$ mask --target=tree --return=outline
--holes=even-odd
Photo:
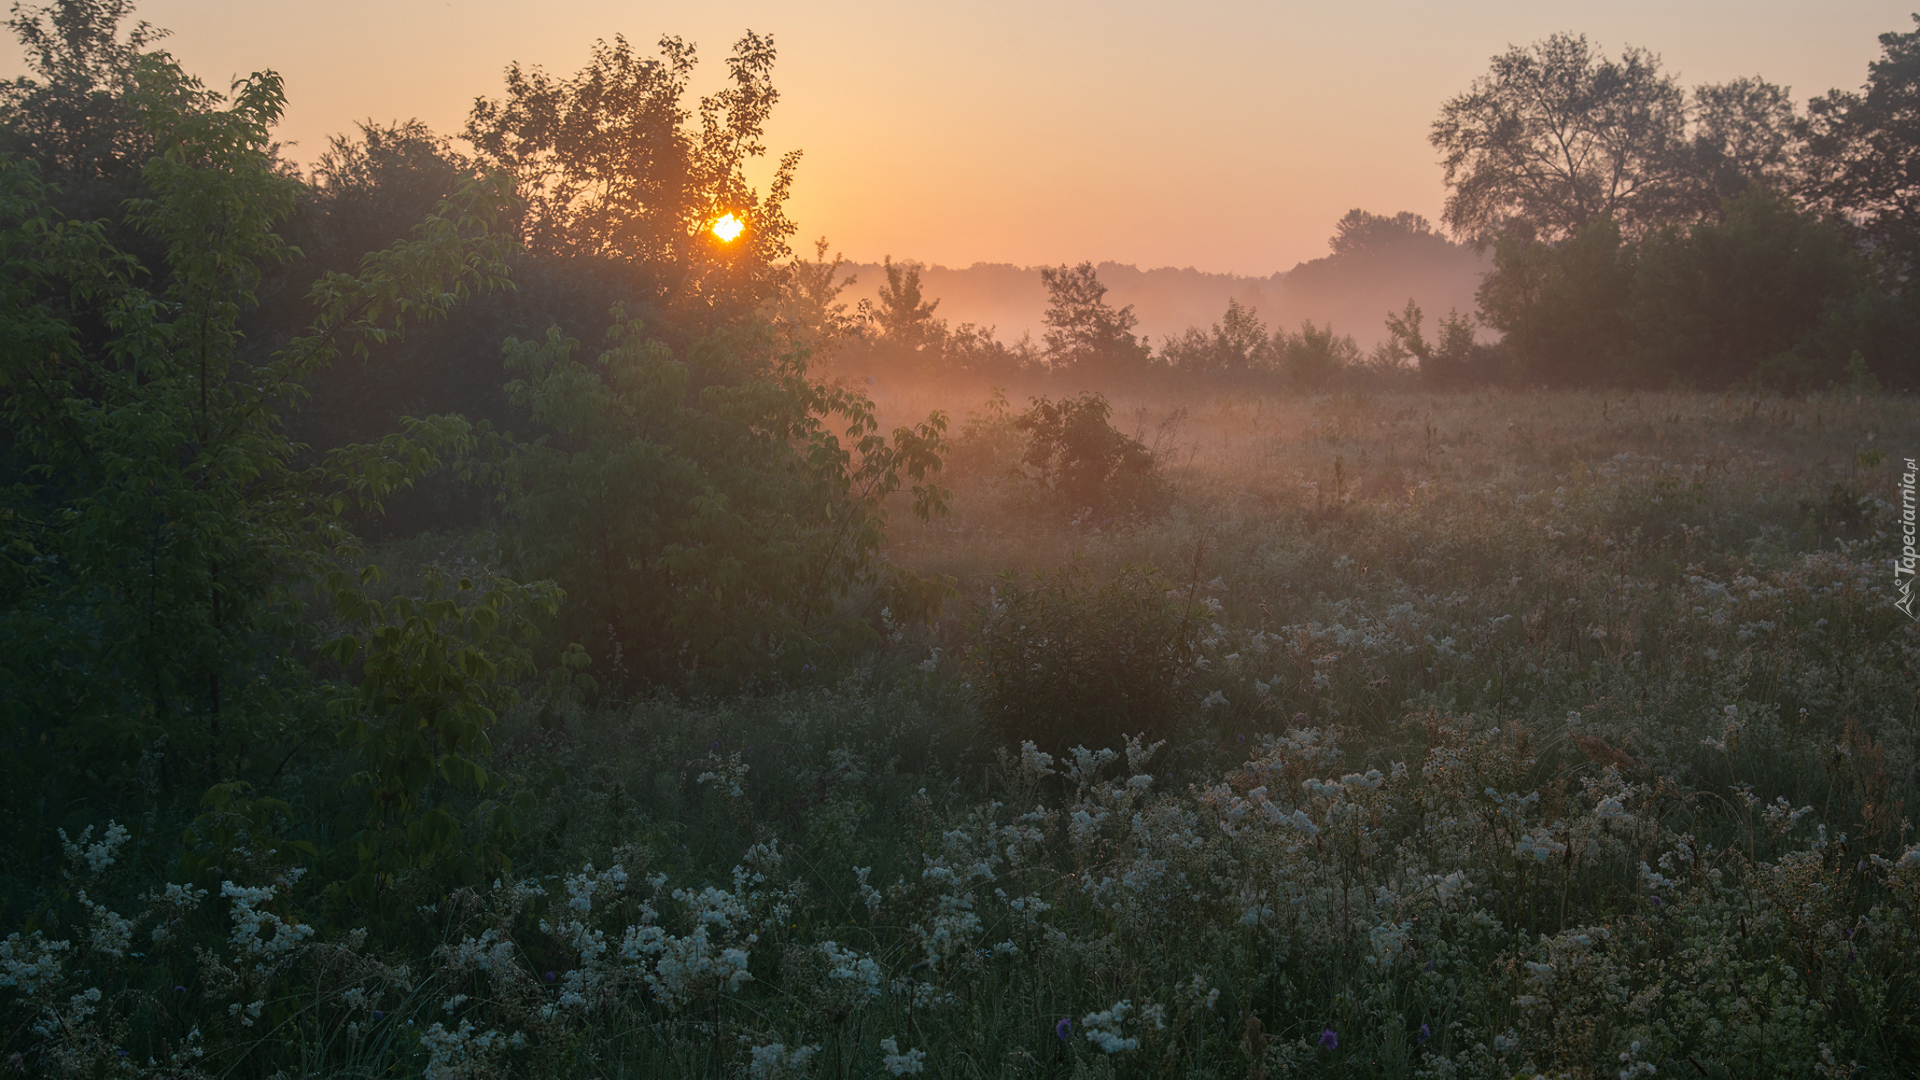
[[[1602,217],[1558,244],[1543,244],[1518,229],[1501,236],[1494,247],[1494,270],[1486,276],[1478,293],[1481,323],[1500,331],[1525,378],[1549,385],[1603,385],[1620,380],[1631,348],[1624,316],[1633,278],[1633,250],[1610,217]]]
[[[1691,108],[1690,160],[1685,164],[1691,181],[1686,188],[1692,199],[1685,209],[1694,220],[1718,216],[1723,201],[1740,197],[1755,185],[1784,193],[1791,185],[1801,143],[1801,122],[1787,89],[1752,76],[1695,88]]]
[[[133,0],[62,0],[43,6],[15,6],[7,25],[23,45],[31,75],[18,77],[0,91],[0,148],[34,162],[65,210],[87,219],[113,214],[155,149],[151,127],[142,123],[134,107],[137,63],[145,50],[167,34],[142,20],[122,35],[121,24],[132,13]],[[211,105],[216,97],[196,85],[180,89],[201,106]]]
[[[1902,292],[1920,265],[1920,158],[1920,28],[1906,33],[1891,32],[1880,35],[1882,57],[1870,64],[1867,84],[1858,92],[1834,91],[1809,103],[1805,160],[1807,175],[1802,192],[1817,208],[1855,221],[1883,266],[1883,277],[1891,288]]]
[[[210,780],[232,775],[252,745],[281,736],[281,694],[301,691],[302,592],[331,561],[353,552],[349,507],[370,509],[471,439],[459,418],[429,417],[376,441],[315,458],[288,436],[285,420],[311,372],[503,282],[505,190],[469,183],[405,240],[363,258],[352,273],[326,273],[309,292],[314,321],[272,355],[245,351],[241,326],[265,269],[295,254],[275,229],[297,202],[299,183],[278,170],[267,135],[284,105],[279,77],[261,72],[235,85],[230,101],[213,97],[162,53],[131,58],[122,107],[144,125],[138,139],[154,148],[115,227],[67,219],[54,194],[18,158],[0,157],[0,395],[7,484],[0,497],[0,697],[14,787],[34,791],[91,772],[90,791],[123,782],[158,738]],[[109,235],[138,235],[139,253],[119,250]],[[57,812],[72,791],[47,800]]]
[[[1673,203],[1677,160],[1685,125],[1684,94],[1673,77],[1662,73],[1658,57],[1644,49],[1626,48],[1618,61],[1601,56],[1584,35],[1558,33],[1527,48],[1514,47],[1493,59],[1491,71],[1443,106],[1429,139],[1443,154],[1448,197],[1443,220],[1457,233],[1487,242],[1507,219],[1521,219],[1548,241],[1566,238],[1605,216],[1633,232],[1663,218]]]
[[[310,260],[328,269],[347,268],[365,252],[378,249],[407,234],[420,221],[479,172],[473,164],[453,149],[451,142],[416,119],[390,124],[361,121],[352,135],[335,135],[313,166],[310,186],[311,212],[316,220],[308,230],[315,250],[306,252]]]
[[[1448,240],[1436,231],[1424,216],[1404,211],[1392,216],[1378,215],[1356,208],[1347,213],[1336,223],[1335,232],[1328,242],[1333,255],[1354,258],[1400,254],[1415,244],[1445,249],[1449,244]]]
[[[1753,377],[1763,363],[1791,352],[1815,386],[1837,379],[1854,350],[1865,343],[1853,334],[1824,332],[1823,324],[1846,317],[1867,281],[1840,228],[1796,208],[1786,197],[1757,186],[1727,204],[1722,219],[1666,228],[1645,239],[1636,255],[1628,315],[1635,342],[1634,367],[1652,382],[1675,377],[1715,390]]]
[[[1152,354],[1131,332],[1137,321],[1130,305],[1116,310],[1103,299],[1108,289],[1099,282],[1093,264],[1089,261],[1074,267],[1043,268],[1040,275],[1049,294],[1049,306],[1045,316],[1045,355],[1049,368],[1085,379],[1129,377],[1145,371]]]
[[[1439,323],[1439,341],[1430,344],[1423,336],[1423,313],[1413,298],[1409,299],[1401,313],[1388,313],[1386,323],[1394,351],[1387,355],[1411,356],[1417,360],[1419,373],[1430,385],[1445,387],[1464,385],[1487,373],[1475,369],[1487,366],[1475,363],[1481,350],[1474,339],[1474,326],[1471,318],[1452,310]]]
[[[946,322],[934,319],[933,314],[940,300],[924,301],[920,277],[923,268],[919,263],[907,262],[895,265],[888,255],[883,261],[886,280],[878,292],[879,304],[872,309],[872,317],[887,341],[897,348],[917,352],[940,345],[946,335]]]
[[[1022,460],[1030,469],[1044,508],[1069,514],[1090,513],[1102,517],[1156,513],[1169,497],[1151,451],[1143,443],[1111,426],[1111,403],[1100,393],[1084,391],[1075,398],[1050,399],[1038,396],[1014,421],[1014,427],[1028,435],[1028,446]]]
[[[1524,227],[1542,242],[1559,243],[1605,217],[1632,239],[1670,220],[1695,220],[1717,214],[1722,200],[1738,195],[1753,183],[1784,186],[1795,146],[1796,118],[1787,90],[1753,77],[1697,87],[1690,98],[1652,52],[1628,47],[1617,61],[1603,56],[1584,36],[1562,33],[1493,58],[1492,70],[1443,106],[1429,139],[1442,153],[1449,194],[1443,219],[1454,232],[1484,245],[1510,226]]]
[[[574,358],[578,343],[553,330],[540,340],[507,342],[508,391],[544,431],[508,460],[511,559],[529,575],[555,580],[573,600],[560,613],[561,640],[581,643],[616,688],[635,683],[728,686],[770,672],[793,677],[828,664],[853,645],[873,642],[882,607],[902,622],[936,610],[945,593],[944,579],[922,579],[881,559],[889,495],[909,486],[913,512],[924,519],[944,511],[945,492],[934,483],[944,445],[945,415],[881,435],[871,402],[856,392],[810,380],[804,350],[778,351],[767,327],[724,327],[679,356],[623,312],[616,313],[605,349],[591,365]]]
[[[1281,373],[1294,388],[1308,391],[1325,389],[1340,379],[1343,373],[1361,362],[1360,350],[1350,335],[1336,335],[1332,326],[1318,327],[1309,320],[1303,322],[1298,334],[1289,334],[1283,330],[1276,331],[1271,348],[1276,356]]]
[[[1266,327],[1254,310],[1231,298],[1222,320],[1214,324],[1211,334],[1190,326],[1181,337],[1171,340],[1163,347],[1162,358],[1168,365],[1184,373],[1205,374],[1241,374],[1271,366],[1271,348]]]
[[[796,256],[789,265],[778,295],[765,310],[769,321],[793,343],[805,345],[817,354],[830,353],[838,341],[858,331],[856,319],[847,313],[847,304],[838,299],[843,290],[856,283],[857,275],[838,276],[846,260],[838,252],[828,259],[829,243],[824,236],[815,242],[815,257],[810,260]]]
[[[588,65],[568,79],[555,78],[536,68],[509,67],[504,99],[475,101],[465,132],[483,166],[509,171],[527,203],[524,238],[535,255],[601,261],[620,267],[643,301],[698,329],[743,316],[779,291],[794,227],[784,212],[799,152],[783,155],[764,195],[747,184],[745,163],[766,154],[762,130],[779,95],[770,82],[776,52],[771,38],[749,32],[736,44],[728,61],[729,86],[701,99],[693,112],[682,104],[696,60],[694,48],[677,37],[662,37],[657,58],[640,58],[622,37],[595,43]],[[711,231],[712,224],[730,213],[747,226],[739,238],[725,242]]]

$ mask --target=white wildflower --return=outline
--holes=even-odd
[[[810,1060],[820,1050],[817,1045],[800,1046],[790,1049],[781,1043],[771,1043],[753,1048],[748,1071],[749,1080],[778,1080],[803,1075]]]
[[[64,829],[58,830],[67,857],[74,862],[85,862],[92,873],[100,873],[114,864],[116,851],[131,837],[127,828],[110,819],[107,829],[99,842],[90,842],[94,826],[88,825],[77,840],[70,840]]]
[[[1139,1045],[1138,1038],[1123,1037],[1122,1025],[1133,1008],[1130,999],[1125,999],[1105,1010],[1087,1015],[1081,1020],[1087,1039],[1106,1053],[1111,1054],[1137,1049]]]
[[[910,1049],[902,1053],[894,1037],[880,1040],[879,1046],[883,1053],[882,1063],[891,1076],[910,1076],[920,1074],[924,1068],[926,1057],[924,1050]]]

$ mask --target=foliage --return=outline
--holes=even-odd
[[[1151,358],[1150,350],[1131,333],[1137,321],[1130,306],[1115,310],[1104,299],[1106,287],[1099,282],[1091,261],[1073,267],[1043,268],[1040,275],[1049,295],[1049,306],[1045,315],[1045,358],[1049,369],[1084,382],[1131,378],[1144,372]]]
[[[1720,202],[1754,182],[1781,180],[1794,119],[1786,92],[1754,78],[1697,89],[1691,118],[1685,93],[1650,51],[1628,47],[1617,61],[1604,56],[1582,35],[1562,33],[1493,58],[1491,70],[1443,106],[1429,139],[1443,154],[1448,195],[1444,220],[1455,232],[1485,244],[1515,224],[1551,242],[1578,236],[1606,218],[1632,237],[1674,217],[1712,213]]]
[[[1409,247],[1418,246],[1443,250],[1450,245],[1447,238],[1434,230],[1430,222],[1422,215],[1403,211],[1392,216],[1376,215],[1355,207],[1338,221],[1328,243],[1334,257],[1361,259],[1391,254],[1404,254]]]
[[[1215,323],[1210,335],[1191,327],[1180,338],[1167,342],[1162,351],[1162,361],[1183,375],[1220,375],[1239,376],[1271,366],[1270,343],[1265,325],[1254,310],[1231,298],[1220,322]]]
[[[1546,244],[1516,231],[1502,235],[1495,247],[1495,268],[1483,281],[1479,292],[1480,322],[1505,334],[1504,341],[1527,378],[1552,386],[1603,385],[1625,381],[1632,345],[1623,313],[1632,291],[1634,248],[1624,245],[1621,230],[1610,218],[1601,218],[1561,244]]]
[[[1777,194],[1785,194],[1795,181],[1803,159],[1803,125],[1787,89],[1758,78],[1744,76],[1722,84],[1701,85],[1693,90],[1691,113],[1690,181],[1684,190],[1692,199],[1682,212],[1697,218],[1710,218],[1719,212],[1721,201],[1740,197],[1755,185]]]
[[[1045,397],[1033,398],[1028,409],[1012,419],[1013,428],[1026,434],[1026,448],[1021,461],[1032,471],[1038,508],[1068,515],[1090,515],[1099,520],[1153,514],[1163,507],[1168,494],[1150,451],[1136,439],[1114,428],[1110,421],[1111,407],[1104,395],[1084,390],[1077,398],[1054,401]]]
[[[1606,216],[1565,238],[1514,230],[1494,297],[1538,378],[1608,381],[1690,371],[1816,391],[1796,400],[1728,393],[1233,394],[1173,402],[1200,419],[1169,474],[1111,421],[1169,407],[1089,395],[988,412],[980,441],[1024,441],[1048,503],[1110,514],[995,516],[988,468],[943,489],[944,413],[881,436],[882,403],[812,378],[804,346],[847,327],[827,250],[717,296],[692,338],[614,310],[608,349],[584,362],[563,329],[508,344],[513,395],[537,426],[526,442],[444,415],[316,454],[287,431],[303,386],[346,351],[366,357],[506,275],[508,194],[416,124],[362,128],[305,195],[267,143],[280,83],[261,73],[218,97],[114,29],[125,6],[71,0],[15,17],[48,79],[106,97],[14,86],[22,132],[103,116],[110,147],[67,173],[51,141],[0,164],[0,742],[7,758],[0,940],[0,1062],[25,1075],[197,1078],[240,1075],[1063,1075],[1146,1076],[1897,1076],[1920,1054],[1920,850],[1911,837],[1920,641],[1884,565],[1898,522],[1883,451],[1920,440],[1914,403],[1874,392],[1905,320],[1899,296],[1871,288],[1836,227],[1760,189],[1625,235]],[[453,551],[495,551],[489,531],[378,548],[368,569],[351,527],[444,460],[485,446],[499,457],[465,464],[507,487],[509,558],[563,580],[520,585]],[[1357,358],[1328,328],[1268,336],[1252,311],[1233,306],[1191,354],[1345,384]],[[1749,82],[1710,102],[1727,178],[1777,166],[1779,94]],[[1430,376],[1489,358],[1457,313],[1429,344],[1413,301],[1389,325]],[[912,626],[955,588],[940,571],[985,563],[1043,569],[1004,577],[973,625]],[[1020,355],[965,326],[926,351],[946,371]],[[1086,267],[1058,272],[1111,343],[1133,340]],[[559,271],[519,313],[472,318],[468,333],[584,302]],[[1414,220],[1343,220],[1347,251],[1422,234]],[[283,273],[295,235],[332,238],[311,284]],[[606,62],[658,106],[676,75]],[[724,691],[704,698],[601,693],[649,680]],[[1177,590],[1143,566],[1192,556],[1192,581]],[[340,220],[301,235],[300,202]]]
[[[99,225],[58,221],[42,188],[16,159],[2,162],[8,188],[5,407],[17,483],[6,492],[7,636],[23,647],[6,650],[4,697],[18,705],[7,734],[27,745],[47,743],[59,764],[38,763],[28,787],[73,782],[92,769],[120,778],[146,744],[165,735],[208,781],[229,775],[254,737],[276,738],[277,695],[304,682],[288,650],[305,635],[297,590],[320,561],[352,546],[343,516],[351,502],[369,508],[434,465],[465,429],[457,420],[428,419],[401,434],[308,463],[281,421],[302,377],[350,346],[381,340],[499,282],[498,191],[472,185],[414,238],[368,257],[357,275],[329,274],[311,292],[318,320],[276,356],[242,358],[238,320],[251,305],[262,267],[290,254],[272,227],[293,205],[293,182],[274,171],[266,133],[281,108],[280,81],[269,73],[240,84],[229,107],[204,109],[205,95],[161,55],[137,60],[132,101],[158,150],[143,172],[145,197],[129,202],[125,219],[162,253],[154,266],[112,248]]]
[[[816,241],[814,258],[810,260],[796,256],[790,263],[779,293],[763,310],[768,320],[791,343],[808,347],[816,357],[830,356],[843,342],[860,331],[858,318],[848,314],[846,303],[838,299],[842,291],[856,282],[857,275],[838,276],[846,260],[837,252],[828,260],[829,242],[823,237]]]
[[[885,281],[878,293],[879,303],[871,309],[871,320],[889,343],[900,349],[917,352],[932,346],[938,347],[946,335],[945,321],[932,317],[940,301],[923,301],[920,281],[921,265],[908,261],[896,266],[888,255],[883,262]]]
[[[980,613],[968,661],[986,732],[994,744],[1011,745],[1027,739],[1050,753],[1064,754],[1074,746],[1119,747],[1133,734],[1166,735],[1183,712],[1183,692],[1191,681],[1195,641],[1204,609],[1178,597],[1152,567],[1124,567],[1105,581],[1096,581],[1090,568],[1078,561],[1026,580],[1006,573],[995,588],[992,604]]]
[[[1828,375],[1809,382],[1822,388],[1839,375],[1850,348],[1858,342],[1822,341],[1823,325],[1842,315],[1868,281],[1839,228],[1800,212],[1780,196],[1758,186],[1728,203],[1720,220],[1664,229],[1649,237],[1638,250],[1628,316],[1637,344],[1637,364],[1647,371],[1674,373],[1713,388],[1753,376],[1762,360],[1796,351]]]
[[[706,326],[745,314],[778,292],[793,226],[783,212],[799,153],[783,155],[763,196],[746,182],[745,163],[766,153],[762,131],[779,96],[770,79],[776,55],[772,39],[749,32],[736,43],[727,62],[729,86],[700,100],[694,111],[681,104],[697,60],[693,46],[674,36],[660,39],[658,59],[639,56],[623,37],[595,43],[588,65],[564,80],[517,64],[508,69],[505,98],[476,101],[465,131],[482,165],[511,173],[526,204],[525,235],[530,250],[541,255],[607,262],[622,267],[640,299],[691,325]],[[730,243],[715,238],[709,227],[728,212],[748,225],[744,235]]]
[[[1279,371],[1290,385],[1299,390],[1314,391],[1326,389],[1341,379],[1346,372],[1360,363],[1360,352],[1350,336],[1336,336],[1331,325],[1319,329],[1309,320],[1303,322],[1298,334],[1276,333],[1273,345]]]
[[[810,380],[804,352],[775,353],[768,334],[743,330],[720,332],[697,343],[684,359],[645,334],[642,324],[617,312],[606,349],[591,366],[573,358],[577,343],[552,330],[543,341],[508,341],[509,393],[547,434],[518,448],[507,462],[514,560],[534,577],[554,579],[574,599],[562,614],[563,639],[583,644],[617,687],[633,682],[728,685],[762,672],[799,675],[875,638],[881,608],[906,621],[937,609],[945,586],[892,568],[880,559],[890,494],[910,485],[913,513],[923,521],[944,510],[944,492],[934,481],[944,444],[944,414],[882,436],[865,396]],[[827,424],[844,423],[844,443]]]
[[[1416,359],[1423,382],[1437,389],[1502,382],[1508,378],[1506,349],[1476,342],[1473,318],[1452,310],[1440,321],[1438,342],[1427,343],[1422,332],[1423,312],[1411,297],[1402,312],[1388,314],[1386,324],[1391,337],[1392,350]]]
[[[307,210],[318,221],[295,223],[307,227],[314,250],[304,252],[313,263],[328,269],[349,268],[366,252],[384,247],[402,237],[475,174],[472,163],[454,150],[448,141],[417,120],[385,125],[362,121],[353,135],[334,135],[313,166]]]
[[[132,13],[132,0],[58,0],[43,6],[15,5],[7,24],[23,46],[31,76],[18,77],[0,89],[0,149],[34,163],[41,179],[53,186],[50,195],[68,216],[85,220],[118,215],[120,201],[135,195],[143,166],[159,149],[152,126],[139,115],[137,100],[142,56],[166,33],[143,21],[122,33],[120,24]],[[218,97],[195,85],[177,90],[192,106],[210,107]]]
[[[1870,243],[1890,288],[1903,289],[1920,259],[1920,198],[1910,181],[1920,152],[1920,118],[1911,105],[1920,85],[1920,28],[1906,33],[1890,32],[1880,35],[1881,56],[1869,65],[1867,82],[1860,92],[1833,91],[1809,102],[1803,193],[1821,210],[1856,221]]]
[[[353,632],[326,644],[321,651],[338,665],[360,667],[360,686],[336,694],[329,704],[340,744],[351,748],[360,761],[351,783],[365,789],[369,806],[360,829],[346,840],[358,863],[342,890],[353,903],[369,908],[405,874],[419,872],[440,889],[476,884],[482,875],[512,869],[503,849],[513,830],[513,817],[506,807],[485,801],[471,813],[480,844],[468,844],[447,796],[504,794],[506,778],[489,774],[484,766],[497,707],[514,699],[513,687],[537,672],[530,646],[537,638],[534,615],[555,615],[561,595],[548,583],[521,585],[506,579],[446,581],[438,571],[430,572],[418,594],[373,600],[343,572],[333,571],[324,586],[341,622]]]
[[[1762,377],[1786,389],[1826,388],[1855,353],[1897,385],[1912,380],[1909,352],[1892,330],[1901,320],[1872,286],[1839,227],[1796,208],[1781,195],[1757,185],[1725,204],[1716,218],[1659,227],[1638,241],[1628,241],[1605,219],[1568,241],[1550,245],[1509,232],[1496,245],[1495,268],[1480,288],[1482,320],[1507,334],[1503,342],[1528,379],[1553,385],[1657,385],[1677,380],[1715,389]]]
[[[1914,1054],[1920,862],[1898,804],[1913,805],[1913,624],[1890,604],[1885,457],[1855,453],[1869,430],[1892,442],[1920,432],[1911,401],[1573,393],[1380,396],[1338,442],[1297,438],[1255,462],[1228,448],[1250,415],[1290,431],[1332,414],[1326,401],[1240,392],[1203,403],[1184,515],[1102,538],[1055,528],[1053,542],[1090,548],[1071,631],[1091,626],[1108,566],[1138,552],[1180,559],[1205,521],[1219,579],[1133,600],[1204,603],[1166,737],[1062,748],[968,742],[980,720],[960,691],[980,670],[946,661],[761,696],[520,705],[493,724],[489,770],[558,774],[548,795],[518,812],[513,861],[467,889],[396,882],[393,915],[364,935],[327,897],[351,869],[297,849],[302,820],[340,807],[335,774],[292,770],[269,792],[216,789],[195,832],[234,856],[178,884],[172,832],[96,819],[53,840],[51,881],[0,943],[5,1052],[29,1072],[193,1076],[271,1073],[736,1075],[805,1066],[884,1076],[1055,1068],[1108,1075],[1504,1076],[1658,1071],[1737,1076],[1897,1075]],[[1311,514],[1307,493],[1251,504],[1239,493],[1271,472],[1320,474],[1335,453],[1350,462],[1351,498],[1337,517]],[[1799,517],[1839,475],[1868,499],[1841,543]],[[937,535],[976,558],[1006,555],[1007,540],[972,528]],[[1406,464],[1423,426],[1436,431],[1426,463]]]

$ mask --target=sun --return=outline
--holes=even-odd
[[[712,223],[711,232],[723,242],[730,242],[737,238],[745,229],[745,225],[733,213],[729,213]]]

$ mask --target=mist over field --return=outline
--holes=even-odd
[[[1798,93],[1757,74],[1687,82],[1653,50],[1552,29],[1483,58],[1429,106],[1435,216],[1355,197],[1325,222],[1325,252],[1257,276],[1095,259],[1186,217],[1162,205],[1076,232],[1072,213],[1032,225],[1089,251],[1042,265],[923,263],[909,244],[856,264],[798,213],[808,159],[778,139],[787,55],[764,30],[706,52],[685,38],[593,37],[577,70],[514,62],[455,126],[369,118],[293,157],[290,80],[263,65],[232,81],[197,76],[129,0],[56,0],[10,13],[24,74],[0,85],[0,1074],[57,1077],[630,1077],[1361,1078],[1911,1077],[1920,1051],[1920,607],[1920,383],[1919,18],[1860,37],[1853,89]],[[1012,166],[1092,196],[1097,110]],[[1852,23],[1758,6],[1747,42]],[[1197,114],[1227,91],[1199,77],[1165,108]],[[945,23],[902,10],[910,59]],[[1200,74],[1248,37],[1223,23]],[[1197,163],[1189,203],[1226,181]],[[914,130],[862,152],[908,155]],[[1458,68],[1454,37],[1417,42]],[[1213,214],[1224,246],[1253,225]]]
[[[1473,310],[1475,292],[1489,260],[1462,244],[1423,243],[1358,255],[1325,255],[1264,278],[1163,267],[1147,269],[1107,262],[1095,265],[1113,306],[1134,308],[1139,336],[1162,343],[1190,327],[1212,323],[1232,299],[1276,325],[1296,328],[1303,321],[1339,327],[1367,350],[1389,338],[1381,314],[1401,308],[1411,296],[1433,311]],[[994,328],[1002,339],[1014,341],[1024,334],[1042,338],[1047,295],[1038,267],[1017,267],[1010,264],[977,264],[962,269],[931,265],[921,271],[924,291],[941,302],[937,314],[956,325],[967,323]],[[844,270],[856,279],[840,296],[849,301],[877,303],[886,279],[882,264],[849,262]]]

